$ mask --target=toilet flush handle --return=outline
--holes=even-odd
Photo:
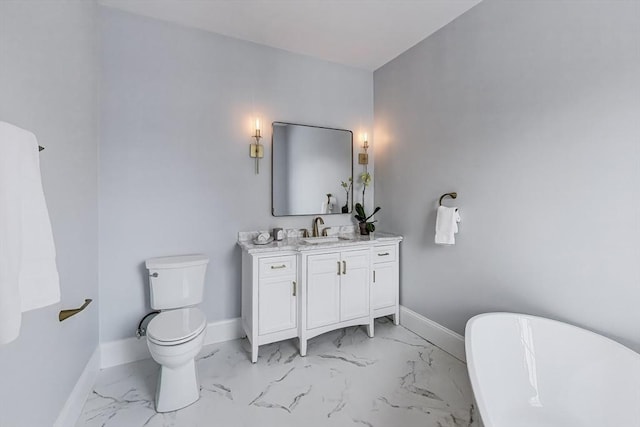
[[[154,274],[150,274],[150,278],[151,277],[157,278],[159,276],[157,272],[152,273]]]

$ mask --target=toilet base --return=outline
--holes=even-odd
[[[192,358],[190,361],[183,365],[176,368],[169,368],[165,366],[161,366],[160,373],[156,390],[156,412],[168,412],[177,410],[185,407],[197,401],[200,396],[199,384],[195,367],[195,362]]]

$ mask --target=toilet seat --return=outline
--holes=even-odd
[[[147,329],[147,338],[152,342],[159,345],[170,346],[181,344],[190,341],[201,333],[206,328],[206,319],[204,313],[196,307],[163,311],[156,316],[149,322]]]

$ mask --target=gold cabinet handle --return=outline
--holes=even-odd
[[[386,253],[378,253],[378,256],[388,256],[389,254],[389,252],[384,252]]]
[[[342,262],[343,264],[343,270],[342,274],[346,275],[347,274],[346,265],[346,261],[343,260]]]
[[[296,281],[293,281],[292,283],[293,293],[292,291],[292,296],[294,296],[294,298],[297,294],[297,286]]]
[[[337,269],[337,274],[340,275],[341,275],[340,261],[337,261],[338,271]]]
[[[273,265],[272,264],[271,269],[281,269],[286,267],[287,266],[283,264],[281,265],[276,265],[278,266]]]

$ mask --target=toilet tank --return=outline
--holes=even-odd
[[[178,308],[195,305],[201,303],[203,299],[204,280],[206,269],[209,259],[206,255],[196,254],[192,255],[186,255],[162,257],[148,259],[145,264],[149,271],[150,289],[150,302],[153,309],[160,310]]]

